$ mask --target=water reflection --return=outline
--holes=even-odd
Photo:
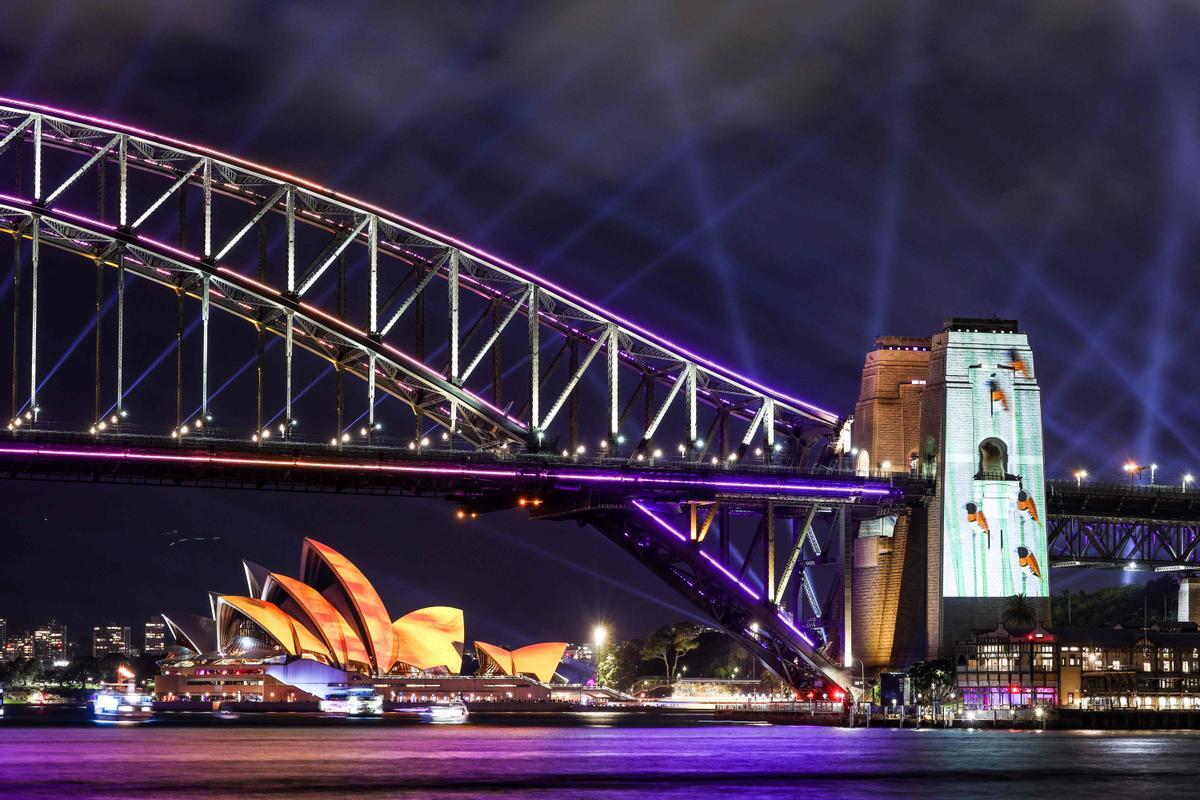
[[[669,720],[594,713],[559,717],[556,721],[497,718],[460,726],[267,724],[92,726],[0,725],[0,795],[5,797],[156,798],[220,800],[237,797],[421,797],[489,798],[514,796],[601,798],[694,798],[733,794],[769,798],[921,797],[990,798],[1036,797],[1056,794],[1162,798],[1191,792],[1200,748],[1200,734],[1192,732],[1115,733],[855,730],[720,724],[694,718]]]

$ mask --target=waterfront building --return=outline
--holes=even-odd
[[[154,617],[144,623],[143,630],[143,655],[160,655],[166,653],[166,625],[160,617]]]
[[[131,655],[130,627],[113,624],[108,625],[94,626],[92,630],[92,658],[102,658],[111,654],[117,654],[127,657]]]
[[[161,615],[174,640],[155,680],[156,694],[163,701],[311,703],[348,688],[372,686],[390,703],[400,704],[461,697],[476,701],[549,702],[555,698],[554,677],[567,643],[534,644],[514,651],[480,643],[488,654],[478,675],[462,676],[465,620],[462,610],[444,606],[426,607],[392,620],[377,592],[359,568],[332,548],[309,538],[304,541],[298,579],[243,561],[247,595],[211,594],[208,616],[172,613]]]
[[[1181,622],[1138,628],[1102,628],[1008,629],[1002,626],[959,645],[956,660],[958,686],[967,707],[984,709],[1050,705],[1087,709],[1134,708],[1151,709],[1200,708],[1200,631],[1195,623]]]

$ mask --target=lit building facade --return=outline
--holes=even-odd
[[[166,653],[166,625],[158,616],[145,622],[143,628],[143,655],[160,655]]]
[[[1085,709],[1161,709],[1200,708],[1200,631],[1194,623],[1182,622],[1141,628],[1064,628],[1052,630],[1009,631],[1003,627],[960,644],[956,658],[958,684],[968,708],[1003,708],[1048,705]]]
[[[57,661],[65,661],[67,657],[66,637],[67,633],[66,626],[52,620],[46,624],[35,629],[32,635],[33,657],[45,664],[51,664]]]
[[[33,658],[35,652],[33,635],[29,633],[25,633],[13,636],[6,641],[5,648],[6,660],[29,659]]]
[[[8,650],[7,645],[8,640],[7,625],[6,619],[0,617],[0,661],[7,660],[7,654]]]
[[[298,579],[243,561],[247,595],[212,594],[208,616],[169,613],[161,615],[174,640],[156,678],[156,694],[163,701],[310,703],[347,688],[374,687],[387,702],[399,704],[462,697],[475,700],[550,701],[554,692],[550,685],[567,643],[535,644],[512,651],[481,643],[489,654],[478,676],[461,676],[465,628],[463,611],[442,605],[420,609],[393,620],[366,575],[340,553],[313,539],[304,540]]]
[[[129,657],[131,652],[130,627],[111,624],[110,625],[94,626],[92,632],[92,658],[100,658],[114,654]]]

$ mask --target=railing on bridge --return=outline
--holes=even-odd
[[[1200,491],[1179,486],[1084,482],[1053,480],[1047,482],[1048,517],[1047,536],[1052,565],[1064,567],[1116,568],[1141,571],[1177,571],[1200,570]]]

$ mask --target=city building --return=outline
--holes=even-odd
[[[3,661],[7,659],[7,644],[8,640],[7,629],[7,622],[5,618],[0,618],[0,661]]]
[[[92,658],[101,658],[113,654],[129,657],[131,652],[130,626],[111,625],[94,626],[92,632]]]
[[[959,644],[956,657],[957,683],[967,708],[1007,708],[1046,705],[1086,709],[1136,708],[1149,709],[1200,708],[1200,631],[1195,623],[1179,622],[1140,628],[1104,628],[1008,629],[1003,626]]]
[[[1007,598],[1018,593],[1029,598],[1042,624],[1049,624],[1049,569],[1044,521],[1045,495],[1040,393],[1028,339],[1013,320],[954,318],[930,338],[880,337],[866,358],[851,437],[851,459],[860,474],[901,474],[933,480],[934,490],[925,509],[911,509],[908,514],[860,521],[852,550],[853,585],[846,664],[861,660],[869,671],[901,669],[918,660],[954,654],[956,644],[996,621]]]
[[[594,665],[596,660],[596,655],[593,646],[589,644],[582,644],[572,643],[568,645],[564,654],[564,658],[575,661]]]
[[[144,623],[143,630],[143,645],[142,652],[146,655],[160,655],[166,653],[166,625],[160,617],[154,617]]]
[[[396,704],[462,697],[470,701],[548,702],[556,698],[555,674],[567,643],[533,644],[514,651],[477,642],[481,668],[478,675],[462,676],[465,619],[462,610],[441,606],[423,608],[393,620],[366,575],[340,553],[313,539],[304,540],[299,580],[243,561],[248,595],[211,595],[209,616],[170,613],[161,615],[174,640],[155,680],[156,694],[162,701],[310,703],[351,687],[373,687],[390,703]],[[572,702],[582,696],[574,689]]]
[[[33,657],[45,664],[49,665],[58,662],[65,662],[67,658],[67,649],[66,626],[51,620],[46,624],[37,628],[32,634],[33,646]]]
[[[6,660],[29,659],[33,658],[35,654],[34,638],[32,634],[28,633],[24,633],[12,637],[8,639],[5,646]]]

